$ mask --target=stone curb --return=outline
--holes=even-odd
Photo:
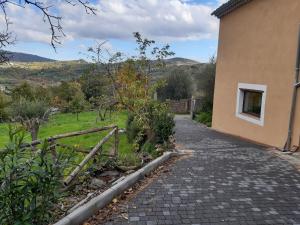
[[[137,171],[127,176],[122,180],[110,188],[99,195],[92,199],[84,205],[78,208],[74,211],[53,225],[80,225],[98,211],[104,207],[112,201],[115,197],[119,195],[127,189],[132,186],[138,181],[144,178],[144,176],[148,174],[174,155],[177,155],[177,153],[171,152],[165,152],[163,155],[156,159]]]

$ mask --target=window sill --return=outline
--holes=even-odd
[[[236,116],[239,118],[249,122],[260,126],[264,126],[264,123],[262,119],[258,117],[254,116],[250,114],[244,113],[238,113]]]

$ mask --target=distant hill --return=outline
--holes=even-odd
[[[178,66],[185,65],[192,65],[199,64],[199,62],[189,59],[177,57],[168,59],[165,60],[168,65],[174,65]]]
[[[12,52],[12,63],[0,65],[0,85],[6,87],[13,87],[25,81],[34,84],[41,84],[46,86],[59,84],[59,82],[77,79],[87,71],[90,67],[90,63],[83,60],[63,61],[56,61],[30,54]],[[177,58],[171,58],[166,60],[166,67],[162,68],[154,68],[152,72],[152,78],[155,80],[165,77],[179,70],[184,71],[192,77],[192,79],[196,79],[204,67],[206,63],[200,63],[196,61],[188,59],[176,57]]]
[[[13,62],[51,62],[55,61],[55,60],[43,57],[36,55],[24,53],[16,52],[8,52],[8,56],[10,61]]]

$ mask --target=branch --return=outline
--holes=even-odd
[[[53,6],[49,5],[45,5],[44,1],[32,0],[0,0],[0,8],[4,16],[6,27],[4,31],[0,33],[0,63],[3,61],[7,61],[8,57],[5,57],[6,53],[4,54],[3,48],[13,43],[11,39],[11,34],[8,28],[9,22],[6,11],[6,6],[9,4],[16,5],[25,9],[25,5],[29,5],[37,9],[42,13],[44,22],[48,23],[51,33],[51,45],[56,52],[56,45],[61,44],[60,39],[63,36],[65,36],[61,23],[62,17],[53,14],[50,10]],[[95,15],[97,10],[98,9],[94,8],[88,0],[62,0],[65,2],[73,6],[79,5],[83,6],[87,14],[91,14]]]

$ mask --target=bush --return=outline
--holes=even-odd
[[[14,131],[10,128],[10,142],[4,151],[0,152],[0,207],[1,211],[0,216],[0,224],[11,225],[32,225],[37,224],[41,225],[48,224],[53,221],[53,214],[56,204],[62,195],[60,191],[64,168],[68,163],[67,156],[59,154],[55,160],[48,149],[47,143],[44,143],[40,151],[32,151],[32,149],[27,149],[21,148],[23,141],[24,133],[19,131]]]
[[[156,143],[161,144],[168,141],[170,136],[173,135],[174,131],[173,130],[175,126],[174,118],[173,115],[169,114],[167,110],[166,109],[162,109],[162,110],[157,112],[153,117],[153,128],[155,135],[156,139]]]
[[[126,130],[127,138],[129,143],[133,143],[136,139],[138,135],[142,130],[135,119],[134,115],[133,114],[129,114],[127,119],[126,126]]]
[[[0,122],[4,122],[8,120],[9,116],[7,108],[9,106],[10,102],[10,101],[9,97],[5,95],[5,94],[0,91]]]
[[[199,112],[201,113],[197,114],[195,120],[198,122],[205,124],[207,126],[211,127],[212,119],[212,113],[210,112]]]
[[[175,125],[173,115],[169,113],[168,108],[165,104],[154,101],[151,101],[144,109],[143,113],[149,122],[149,127],[145,128],[142,127],[138,120],[141,116],[130,114],[127,123],[127,136],[130,143],[134,142],[138,145],[137,147],[139,150],[148,149],[148,144],[144,147],[145,143],[150,143],[154,146],[157,144],[162,144],[168,141],[170,136],[174,133],[173,129]]]

